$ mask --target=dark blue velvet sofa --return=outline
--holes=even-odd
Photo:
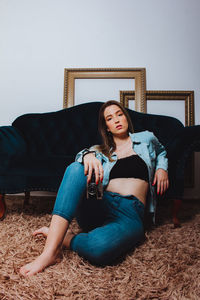
[[[75,156],[81,149],[86,148],[92,145],[101,143],[101,139],[98,132],[98,113],[102,102],[91,102],[54,112],[46,113],[38,113],[26,114],[19,117],[12,123],[12,126],[0,126],[0,195],[34,191],[57,191],[66,168],[70,163],[74,161]],[[128,109],[131,118],[133,122],[135,132],[146,130],[152,131],[166,148],[168,154],[170,187],[166,195],[168,198],[179,199],[183,196],[184,186],[184,168],[188,157],[194,151],[200,151],[200,125],[187,127],[184,127],[180,121],[172,117],[140,113]],[[3,200],[3,196],[1,196],[1,203]]]

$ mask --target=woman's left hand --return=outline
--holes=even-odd
[[[157,184],[157,194],[161,194],[161,195],[168,189],[169,185],[168,173],[163,169],[157,169],[155,173],[153,182],[152,186],[153,185]]]

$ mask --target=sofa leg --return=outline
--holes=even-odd
[[[25,192],[24,203],[24,205],[29,205],[30,196],[30,192]]]
[[[4,194],[0,194],[0,221],[4,219],[6,214],[6,210],[5,195]]]
[[[180,222],[178,218],[178,214],[180,210],[182,204],[182,200],[178,199],[174,199],[173,205],[173,209],[172,213],[174,228],[181,227],[181,226]]]

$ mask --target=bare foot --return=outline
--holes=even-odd
[[[75,234],[71,232],[67,232],[64,238],[63,242],[63,246],[64,246],[68,249],[70,249],[70,244],[71,240],[74,236]],[[33,232],[33,236],[35,236],[41,234],[45,237],[47,237],[49,230],[49,228],[45,226],[44,226]]]
[[[45,268],[56,263],[58,260],[58,254],[52,254],[44,252],[39,256],[32,262],[20,268],[20,274],[24,276],[31,276],[43,271]]]

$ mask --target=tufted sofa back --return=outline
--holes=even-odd
[[[62,110],[56,112],[28,114],[18,117],[12,124],[23,136],[25,141],[26,141],[29,154],[33,156],[40,152],[40,155],[63,156],[68,155],[73,156],[81,150],[92,145],[101,143],[101,139],[98,130],[98,112],[103,102],[92,102],[90,103],[86,103]],[[183,126],[183,124],[175,118],[157,115],[146,114],[133,111],[128,109],[128,111],[133,122],[134,129],[136,132],[144,130],[152,131],[167,148],[171,140]]]
[[[98,113],[101,103],[92,104],[86,105],[80,105],[65,109],[56,112],[36,114],[27,114],[19,117],[11,124],[20,131],[28,145],[28,152],[34,155],[38,153],[46,155],[74,155],[83,148],[87,146],[88,147],[92,144],[101,142],[98,133]]]

